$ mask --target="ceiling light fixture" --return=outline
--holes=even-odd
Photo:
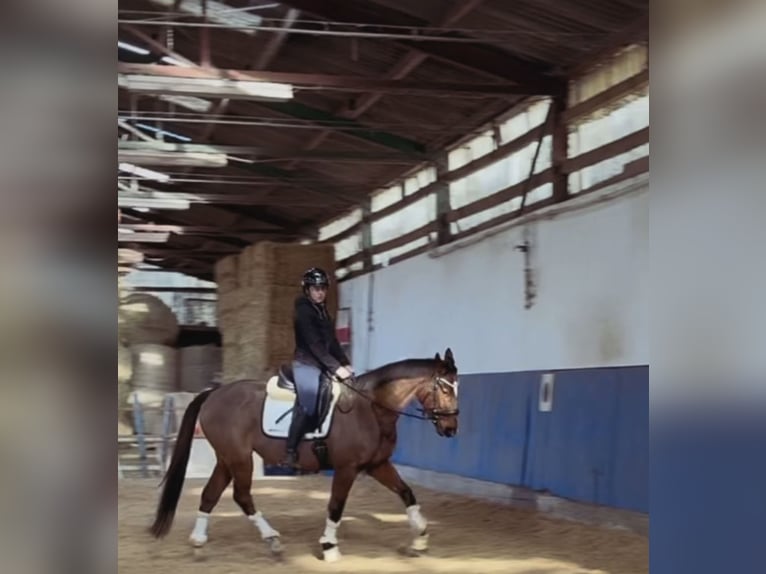
[[[125,162],[121,162],[119,165],[119,170],[141,177],[164,183],[170,182],[170,176],[156,171],[144,168]]]
[[[294,89],[291,84],[242,80],[233,80],[222,78],[188,78],[156,75],[118,74],[118,85],[133,92],[152,94],[191,96],[215,98],[245,99],[267,101],[288,101],[294,97]]]
[[[135,53],[139,55],[149,55],[150,51],[146,49],[130,44],[126,42],[118,41],[118,47],[131,52]]]

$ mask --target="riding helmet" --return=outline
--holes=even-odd
[[[303,275],[301,284],[304,290],[311,286],[322,286],[327,287],[329,284],[329,279],[327,273],[323,270],[317,267],[313,267],[306,271]]]

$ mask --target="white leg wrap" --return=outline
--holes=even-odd
[[[426,530],[428,523],[424,516],[420,513],[420,506],[416,504],[406,508],[409,523],[411,528],[416,535],[420,535]]]
[[[198,512],[194,528],[190,536],[190,540],[194,546],[203,546],[208,540],[207,532],[210,514],[208,513]]]
[[[340,551],[337,546],[335,546],[323,552],[323,557],[326,562],[334,562],[338,561],[341,557]]]
[[[323,534],[319,541],[321,545],[327,543],[336,545],[338,544],[337,535],[337,530],[341,522],[334,522],[328,518],[326,520],[326,526]]]
[[[273,528],[263,516],[262,512],[258,511],[253,515],[247,518],[253,522],[260,532],[262,539],[266,539],[274,537],[279,537],[280,533]]]
[[[419,535],[414,538],[411,547],[413,550],[420,551],[426,551],[428,548],[428,540],[429,534],[422,534],[424,535]]]

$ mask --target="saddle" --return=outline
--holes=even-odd
[[[297,403],[297,396],[292,365],[284,364],[278,369],[278,373],[270,378],[267,384],[266,391],[267,396],[263,403],[262,422],[262,429],[265,435],[274,438],[284,438],[288,436],[291,414]],[[317,416],[314,428],[304,434],[304,440],[310,440],[312,444],[312,449],[318,460],[320,469],[325,470],[332,468],[332,464],[329,458],[328,449],[325,441],[330,431],[334,415],[334,408],[341,394],[342,388],[341,384],[326,378],[322,376],[318,397]]]
[[[292,365],[286,364],[279,367],[278,373],[270,378],[267,384],[267,395],[276,400],[293,402],[296,398],[296,390],[293,375]]]
[[[267,385],[267,395],[275,400],[288,401],[294,404],[297,400],[297,396],[292,365],[289,362],[280,366],[276,375],[270,379]],[[322,376],[320,383],[320,387],[318,395],[317,414],[317,427],[321,427],[340,392],[340,388],[338,384]]]

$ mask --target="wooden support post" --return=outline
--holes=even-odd
[[[568,175],[564,170],[564,166],[568,158],[568,128],[565,115],[566,109],[566,95],[561,94],[554,97],[551,102],[553,118],[552,145],[553,196],[555,202],[560,202],[564,201],[569,197],[568,182]]]
[[[207,68],[211,67],[210,27],[202,27],[200,33],[200,60],[201,66]],[[202,8],[203,22],[207,22],[208,9],[207,0],[201,0]]]
[[[372,249],[373,245],[372,238],[372,205],[371,198],[367,196],[362,206],[362,225],[361,229],[362,241],[362,251],[363,271],[366,272],[372,271],[373,267],[373,254]]]
[[[450,200],[449,185],[447,180],[448,166],[448,156],[446,152],[442,152],[436,159],[436,175],[437,179],[435,192],[436,198],[437,241],[437,245],[443,245],[449,242],[451,238],[451,231],[449,215],[451,210]]]

